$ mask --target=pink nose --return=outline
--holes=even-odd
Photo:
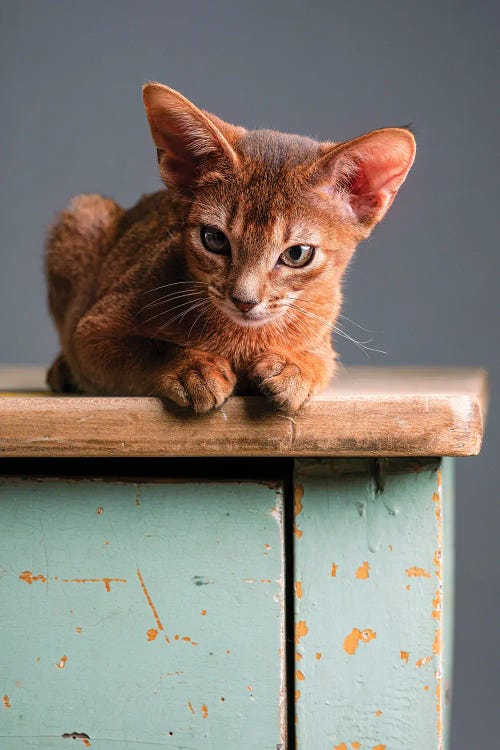
[[[258,304],[258,301],[254,300],[243,300],[238,298],[234,296],[231,296],[231,299],[236,308],[242,312],[246,313]]]

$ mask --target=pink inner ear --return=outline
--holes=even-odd
[[[354,195],[362,195],[383,190],[391,193],[397,191],[404,180],[412,162],[412,155],[408,149],[402,149],[384,143],[370,146],[352,154],[352,166],[355,171],[348,188],[349,192]]]

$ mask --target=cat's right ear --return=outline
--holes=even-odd
[[[184,191],[190,188],[203,171],[210,169],[226,169],[237,164],[238,158],[230,142],[240,135],[242,130],[200,110],[177,91],[158,83],[149,82],[143,88],[143,100],[154,143],[157,148],[160,174],[166,185]]]

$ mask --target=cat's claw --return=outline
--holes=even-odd
[[[250,372],[251,377],[261,392],[265,395],[277,406],[284,411],[292,413],[300,409],[309,399],[313,391],[313,385],[312,381],[298,364],[288,360],[283,356],[271,353],[261,356],[253,365]]]
[[[190,407],[197,413],[204,413],[221,406],[233,392],[236,382],[236,377],[226,359],[204,353],[199,357],[192,355],[183,359],[162,376],[158,395],[167,398],[184,407]]]

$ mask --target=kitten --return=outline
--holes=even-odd
[[[81,195],[73,199],[52,228],[47,242],[47,269],[50,309],[59,333],[62,352],[47,373],[52,390],[114,395],[154,395],[201,413],[222,405],[234,390],[253,388],[265,394],[277,407],[293,413],[326,385],[336,367],[330,334],[340,311],[342,276],[358,242],[366,238],[388,210],[416,155],[414,136],[405,128],[384,128],[339,144],[266,130],[250,131],[227,123],[192,104],[179,93],[158,83],[148,83],[142,92],[165,190],[143,197],[128,211],[100,195]]]

